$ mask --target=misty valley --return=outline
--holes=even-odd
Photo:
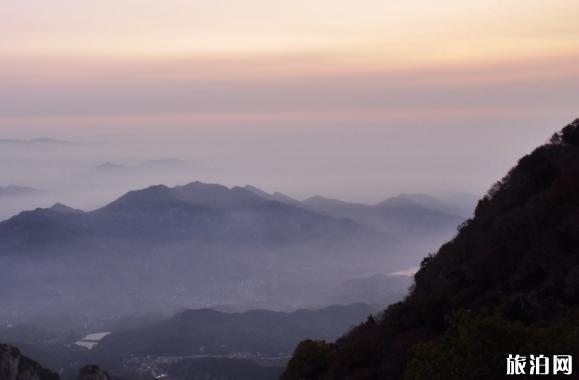
[[[423,257],[456,234],[456,228],[473,213],[476,197],[465,194],[437,198],[426,194],[402,194],[373,205],[346,202],[321,196],[298,200],[279,192],[269,193],[254,186],[233,187],[197,182],[176,186],[154,185],[131,191],[90,212],[59,204],[20,212],[0,223],[0,265],[2,272],[0,331],[2,342],[18,348],[24,355],[59,373],[62,379],[74,379],[82,366],[96,363],[114,379],[275,379],[280,376],[298,343],[306,338],[333,341],[386,306],[403,299],[412,283],[412,276]],[[13,185],[0,192],[3,201],[38,195],[35,191]],[[0,355],[16,355],[9,346],[0,346]]]

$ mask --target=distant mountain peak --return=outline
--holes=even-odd
[[[192,162],[177,158],[161,158],[157,159],[154,159],[143,162],[135,166],[142,168],[157,168],[176,169],[180,169],[187,168],[193,165]]]
[[[110,162],[106,162],[104,163],[99,165],[94,168],[96,170],[113,170],[125,167],[124,165],[114,163]]]
[[[214,190],[218,189],[220,190],[227,191],[231,189],[227,187],[227,186],[219,184],[211,183],[207,183],[198,180],[191,182],[184,185],[179,185],[174,187],[174,189],[195,189]]]
[[[75,214],[84,213],[84,211],[82,210],[73,208],[68,206],[61,203],[56,203],[48,209],[63,213]]]
[[[194,163],[192,162],[176,158],[161,158],[159,159],[154,159],[136,163],[122,164],[108,161],[98,165],[92,169],[93,173],[98,174],[113,174],[132,175],[148,173],[151,171],[157,172],[172,171],[170,172],[183,171],[185,172],[194,167]]]
[[[173,197],[170,188],[164,185],[154,185],[143,189],[130,191],[114,201],[105,207],[105,209],[129,203],[142,202],[156,202],[166,200]]]

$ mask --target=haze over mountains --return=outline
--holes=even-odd
[[[0,311],[0,336],[49,368],[65,370],[64,378],[72,378],[79,365],[96,362],[120,375],[127,371],[129,380],[140,367],[144,376],[168,372],[173,376],[223,376],[229,379],[272,379],[279,375],[297,341],[307,338],[330,339],[365,319],[377,307],[401,300],[411,283],[411,274],[419,258],[455,234],[456,227],[471,214],[476,197],[434,197],[422,194],[403,194],[369,205],[341,201],[322,196],[297,199],[280,192],[269,193],[255,186],[227,186],[198,182],[173,185],[215,167],[187,159],[121,159],[93,165],[94,159],[74,161],[76,156],[98,146],[41,140],[3,143],[6,149],[0,152],[18,164],[2,174],[13,183],[35,183],[39,189],[7,184],[0,193],[0,217],[0,263],[4,285],[0,290],[3,307]],[[63,159],[41,165],[25,173],[14,169],[28,159],[22,148],[34,146],[40,158],[58,153]],[[74,344],[86,334],[113,331],[91,351]],[[182,348],[179,362],[161,365],[144,358],[168,355],[162,348]],[[185,343],[186,330],[174,324],[184,315],[195,316],[193,340]],[[152,178],[171,185],[139,186],[150,183]],[[71,169],[67,173],[51,171],[62,164]],[[166,335],[172,331],[174,342]]]
[[[339,215],[347,217],[367,226],[377,227],[389,233],[411,235],[436,234],[444,230],[450,225],[458,223],[470,214],[461,215],[462,211],[433,197],[422,194],[404,194],[388,199],[376,205],[372,206],[345,202],[320,196],[316,196],[306,199],[303,203],[310,209],[326,214],[335,216]]]
[[[120,181],[128,186],[133,183],[143,181],[144,178],[151,178],[160,175],[162,179],[172,176],[178,178],[187,175],[192,175],[199,166],[193,162],[187,161],[175,158],[163,158],[150,160],[131,164],[123,164],[107,162],[98,165],[89,170],[92,178],[101,181]]]
[[[95,171],[111,171],[120,169],[125,168],[145,168],[149,167],[170,168],[189,167],[195,164],[194,163],[179,159],[175,158],[160,158],[162,159],[157,159],[145,161],[137,164],[131,165],[125,165],[116,163],[106,162],[97,166],[92,169]]]
[[[149,377],[229,379],[272,379],[278,376],[290,350],[303,337],[281,379],[403,379],[446,378],[460,380],[473,373],[488,379],[503,371],[504,357],[510,352],[531,352],[540,346],[549,356],[561,352],[578,354],[576,247],[578,243],[577,219],[579,120],[525,157],[478,202],[474,216],[459,226],[459,232],[435,254],[424,257],[409,296],[374,317],[374,307],[355,301],[386,294],[398,284],[408,285],[401,276],[369,273],[380,265],[392,269],[409,257],[417,236],[439,236],[441,225],[455,222],[457,207],[422,194],[403,194],[370,207],[317,196],[301,202],[279,193],[270,194],[251,186],[233,188],[197,182],[175,187],[159,185],[128,193],[99,209],[87,213],[61,205],[24,212],[0,224],[0,247],[2,266],[17,273],[1,291],[8,306],[0,334],[70,378],[81,362],[97,360],[129,380]],[[295,308],[298,300],[312,304],[331,304],[332,293],[351,305],[290,312],[259,310],[232,312],[182,306],[199,304],[200,299],[224,302],[215,308],[246,309],[259,297],[269,308]],[[45,321],[30,319],[39,331],[9,322],[10,318],[23,322],[39,303],[43,308]],[[73,343],[83,329],[88,335],[83,339],[99,336],[90,350]],[[27,367],[50,380],[55,374],[23,357]],[[54,306],[70,316],[55,323],[47,317]],[[19,356],[11,347],[1,346],[0,361]],[[144,301],[164,315],[145,317],[146,308],[137,308]],[[41,281],[33,287],[34,273],[25,273],[32,262]],[[149,275],[136,278],[141,287],[134,287],[127,275]],[[243,287],[248,281],[260,279],[262,287]],[[28,304],[18,304],[17,295],[26,294]],[[389,299],[374,298],[375,302],[392,303],[397,297]],[[292,301],[283,305],[274,301],[281,298]],[[140,317],[127,319],[129,309]],[[347,334],[333,343],[340,330]],[[81,310],[80,298],[89,301]],[[161,272],[171,276],[153,278]],[[199,299],[183,297],[194,293]]]
[[[203,166],[191,161],[174,158],[162,158],[146,159],[121,157],[118,162],[99,162],[102,151],[113,149],[105,143],[84,144],[49,142],[40,141],[34,143],[17,140],[17,143],[0,143],[3,147],[0,151],[0,188],[3,182],[5,187],[42,189],[42,192],[15,192],[9,202],[0,202],[0,219],[5,219],[21,211],[43,207],[56,203],[70,204],[77,208],[88,210],[99,208],[118,195],[133,189],[148,186],[151,182],[172,184],[183,183],[207,171]]]
[[[186,185],[171,187],[160,185],[129,192],[105,206],[87,213],[59,203],[45,209],[26,211],[0,223],[0,260],[7,271],[8,286],[3,289],[5,304],[1,317],[6,320],[34,318],[35,310],[42,308],[44,315],[56,315],[65,311],[73,317],[80,309],[97,319],[126,316],[135,312],[174,311],[182,307],[218,307],[235,310],[256,307],[292,309],[305,306],[320,306],[335,301],[368,302],[396,301],[404,294],[409,281],[392,281],[395,285],[387,295],[376,296],[376,283],[368,282],[370,287],[340,294],[349,280],[387,274],[411,267],[433,246],[450,237],[465,217],[448,213],[453,207],[425,196],[432,203],[413,201],[411,196],[402,196],[375,206],[342,203],[356,212],[324,208],[311,199],[301,202],[279,194],[271,195],[252,187],[232,187],[194,182]],[[29,294],[27,301],[19,297],[23,293]]]
[[[0,151],[0,186],[15,185],[37,188],[50,193],[45,197],[21,199],[0,203],[0,219],[6,219],[21,211],[62,203],[78,209],[93,210],[101,207],[126,192],[156,184],[164,184],[170,187],[198,179],[208,183],[219,183],[228,186],[251,184],[262,189],[278,190],[300,201],[315,194],[361,204],[375,204],[402,192],[417,192],[429,194],[441,199],[448,193],[463,191],[479,195],[492,182],[492,177],[483,182],[482,186],[455,186],[450,183],[430,181],[418,173],[413,175],[424,180],[405,181],[394,177],[378,181],[382,173],[389,172],[384,163],[395,165],[394,161],[368,159],[346,160],[329,157],[322,160],[314,158],[323,151],[308,145],[309,155],[303,156],[268,147],[272,136],[264,131],[256,143],[260,147],[249,152],[239,150],[239,145],[248,145],[247,141],[240,137],[236,146],[224,144],[208,152],[209,146],[215,147],[214,136],[187,136],[175,139],[168,136],[145,137],[139,134],[129,136],[93,133],[88,135],[56,133],[50,135],[53,140],[65,142],[61,144],[45,142],[29,143],[30,140],[46,141],[30,133],[4,135],[5,139],[20,142],[2,144]],[[346,180],[344,173],[359,172],[366,174]],[[367,183],[368,171],[376,183]],[[307,143],[304,135],[295,143]],[[457,198],[454,194],[450,203],[456,203]],[[324,164],[335,168],[324,168]]]
[[[13,185],[9,185],[4,187],[0,187],[0,197],[23,197],[44,194],[44,191],[29,187],[23,186]]]
[[[10,184],[4,186],[0,186],[0,220],[6,219],[24,210],[38,207],[42,205],[46,206],[54,202],[55,196],[57,195],[43,189],[35,188],[28,186]]]

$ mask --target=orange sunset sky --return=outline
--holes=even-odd
[[[460,161],[461,165],[445,167],[458,175],[443,181],[469,183],[460,189],[481,192],[523,153],[545,140],[551,133],[579,115],[579,2],[575,0],[399,1],[358,0],[278,1],[273,0],[213,1],[158,0],[44,1],[23,0],[4,3],[0,12],[0,132],[4,138],[33,138],[41,136],[80,140],[135,139],[144,145],[154,141],[160,155],[175,144],[194,148],[203,159],[227,161],[233,151],[245,156],[280,155],[277,164],[293,173],[290,163],[299,155],[306,162],[328,159],[343,167],[342,161],[362,165],[388,161],[425,162],[442,157],[441,166]],[[376,171],[383,170],[389,181],[396,176],[394,169],[381,164],[366,177],[376,178]],[[421,187],[419,171],[408,182]],[[359,179],[364,184],[386,188],[386,184]],[[475,167],[482,178],[468,180]],[[318,173],[329,171],[323,164]],[[226,159],[219,152],[230,152]]]

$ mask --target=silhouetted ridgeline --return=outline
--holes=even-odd
[[[335,305],[316,310],[299,310],[289,313],[264,310],[252,310],[241,313],[225,313],[209,309],[189,310],[182,312],[167,320],[144,327],[118,332],[105,337],[95,350],[99,353],[121,356],[128,355],[177,356],[182,357],[198,355],[223,356],[241,353],[247,357],[287,357],[301,339],[311,336],[320,339],[335,339],[346,329],[359,323],[376,310],[365,304],[352,304],[350,305]]]
[[[441,247],[437,253],[424,259],[415,278],[415,288],[405,301],[390,306],[379,320],[370,319],[347,334],[334,344],[312,341],[301,342],[282,379],[430,379],[496,379],[505,377],[505,359],[507,354],[570,354],[579,356],[579,119],[553,136],[549,142],[521,159],[503,180],[499,181],[479,203],[474,217],[462,226],[456,238]]]

